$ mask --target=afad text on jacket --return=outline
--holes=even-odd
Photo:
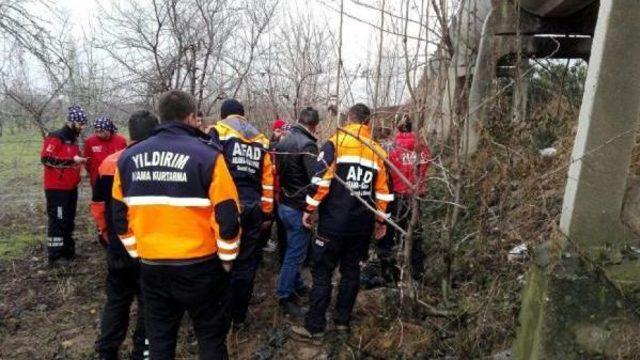
[[[371,235],[374,227],[374,221],[382,222],[391,215],[387,213],[387,206],[395,198],[390,190],[389,178],[384,160],[387,156],[385,151],[371,139],[371,130],[367,125],[351,124],[341,129],[324,144],[319,153],[315,175],[312,179],[312,186],[306,199],[307,205],[306,212],[312,212],[319,208],[318,234],[325,237]],[[377,215],[364,205],[363,200],[377,211]]]
[[[274,168],[271,155],[269,151],[269,140],[243,117],[236,115],[232,115],[218,122],[212,129],[212,136],[217,139],[222,146],[225,159],[238,190],[241,204],[261,204],[262,210],[267,215],[272,214],[274,199]]]

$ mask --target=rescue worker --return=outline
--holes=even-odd
[[[144,327],[144,306],[140,292],[139,273],[140,267],[138,259],[130,257],[118,237],[112,218],[112,206],[111,195],[114,175],[117,163],[123,149],[107,157],[98,168],[99,175],[93,188],[92,207],[92,213],[107,246],[107,256],[106,303],[103,310],[100,326],[100,334],[96,342],[96,349],[100,359],[109,360],[117,360],[119,349],[125,339],[129,323],[130,307],[134,299],[137,299],[137,316],[136,325],[133,335],[133,349],[130,359],[135,360],[148,358],[148,349]],[[132,144],[149,136],[159,122],[156,116],[147,111],[143,110],[133,113],[130,118],[128,126]]]
[[[308,289],[304,283],[300,274],[301,267],[306,258],[311,238],[311,231],[302,224],[303,213],[306,208],[306,196],[309,185],[314,177],[316,161],[318,150],[317,141],[314,135],[320,120],[318,112],[310,107],[301,111],[297,123],[293,125],[288,135],[278,143],[276,150],[278,154],[276,158],[277,177],[281,180],[281,194],[278,206],[278,213],[285,227],[286,233],[286,251],[280,272],[278,283],[277,294],[281,309],[285,314],[297,317],[304,317],[304,310],[297,303],[297,299],[307,294]]]
[[[229,272],[238,252],[240,229],[237,191],[218,145],[208,136],[196,128],[196,104],[192,96],[182,91],[172,90],[161,95],[158,101],[158,112],[161,124],[149,137],[127,148],[118,161],[113,183],[113,222],[122,243],[130,256],[140,258],[141,290],[145,305],[145,328],[150,345],[150,358],[154,360],[174,359],[177,336],[184,311],[189,313],[198,343],[200,359],[227,359],[226,337],[229,327]]]
[[[360,261],[366,257],[370,240],[373,234],[379,240],[386,233],[387,206],[393,199],[390,189],[384,158],[388,155],[372,138],[369,123],[371,112],[366,105],[356,104],[348,111],[346,127],[342,128],[323,145],[318,156],[316,173],[311,182],[313,186],[306,200],[306,209],[301,222],[310,229],[312,225],[312,215],[317,209],[319,214],[316,238],[312,245],[312,276],[313,284],[310,296],[310,307],[303,327],[292,327],[292,335],[299,340],[317,342],[323,338],[326,325],[326,312],[331,300],[333,271],[339,264],[341,275],[335,307],[334,325],[337,332],[349,333],[352,310],[360,287]],[[377,211],[369,209],[363,201]]]
[[[80,156],[79,147],[76,140],[87,122],[87,118],[83,109],[78,104],[68,108],[68,114],[65,125],[61,129],[51,132],[45,137],[41,153],[41,161],[44,166],[44,186],[48,219],[47,244],[49,266],[55,267],[64,267],[70,265],[75,256],[75,242],[73,235],[78,196],[78,186],[81,180],[80,175],[82,164],[86,163],[86,158]]]
[[[117,133],[117,128],[111,118],[103,116],[97,118],[94,122],[93,126],[95,130],[94,134],[87,138],[84,143],[83,154],[87,159],[85,166],[90,179],[91,186],[94,187],[99,176],[98,171],[99,167],[106,157],[127,147],[127,142],[125,138]]]
[[[420,141],[412,131],[412,125],[409,119],[405,118],[400,124],[391,149],[389,153],[389,161],[413,184],[419,184],[415,190],[402,179],[398,173],[391,171],[391,181],[395,198],[389,207],[389,212],[393,214],[393,221],[403,228],[407,228],[411,215],[411,204],[414,196],[423,196],[426,191],[426,181],[428,168],[431,162],[431,155],[428,146]],[[401,242],[394,228],[389,228],[386,235],[377,243],[376,250],[381,263],[382,276],[385,281],[394,285],[399,279],[400,271],[396,264],[394,253]],[[414,279],[420,279],[423,275],[425,254],[423,248],[423,238],[419,222],[414,232],[411,254],[411,274]]]
[[[262,249],[263,251],[272,253],[273,252],[278,251],[278,259],[281,264],[283,260],[286,248],[286,233],[284,230],[284,226],[278,213],[278,206],[280,195],[280,181],[277,175],[277,171],[274,166],[274,202],[273,213],[275,218],[277,238],[275,242],[271,237],[272,234],[271,227],[265,228],[261,231],[261,244],[264,245]],[[272,131],[270,139],[270,150],[272,154],[272,161],[275,167],[277,155],[273,155],[279,141],[289,133],[285,130],[288,124],[283,119],[278,119],[273,122],[271,127]]]
[[[233,298],[231,310],[234,328],[242,328],[246,320],[249,303],[252,297],[256,272],[261,255],[260,233],[262,229],[270,227],[274,200],[274,184],[273,167],[269,151],[269,140],[246,120],[243,104],[234,99],[228,99],[223,102],[220,112],[221,120],[210,129],[213,137],[218,139],[223,149],[223,153],[234,181],[238,189],[241,205],[241,217],[242,237],[240,243],[240,251],[232,272],[231,279]]]
[[[204,130],[204,119],[205,117],[203,112],[202,111],[198,111],[197,113],[196,128],[201,129],[199,130]]]

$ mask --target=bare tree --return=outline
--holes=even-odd
[[[330,34],[326,27],[314,22],[310,15],[299,15],[288,12],[286,21],[275,31],[270,42],[269,52],[260,71],[265,74],[263,84],[265,91],[277,113],[285,112],[293,119],[297,118],[299,111],[305,106],[320,106],[328,102],[330,95],[327,88],[333,81],[333,69],[336,63]]]
[[[228,0],[153,0],[150,7],[134,2],[115,2],[109,8],[101,7],[105,14],[100,23],[103,34],[96,42],[96,46],[105,51],[121,68],[127,77],[133,92],[141,95],[150,102],[157,93],[170,89],[182,89],[194,95],[202,109],[210,110],[217,100],[230,96],[238,96],[249,77],[254,75],[251,71],[255,60],[260,57],[260,45],[263,34],[268,31],[279,0],[233,2]]]
[[[27,1],[0,0],[0,26],[1,34],[10,44],[11,57],[5,57],[5,61],[0,69],[0,80],[3,95],[18,105],[28,114],[43,136],[47,133],[45,113],[54,100],[63,92],[73,72],[71,58],[73,53],[73,49],[65,35],[67,31],[67,22],[64,14],[49,7],[49,3],[44,1],[31,2]],[[49,11],[51,20],[46,21],[33,15],[28,6],[42,6]]]
[[[46,126],[47,120],[45,114],[51,104],[61,93],[68,80],[68,77],[60,81],[51,81],[43,86],[35,85],[42,80],[37,79],[35,80],[28,77],[29,71],[28,67],[25,62],[24,50],[18,48],[14,52],[14,60],[9,63],[8,70],[2,71],[2,92],[5,97],[11,100],[26,112],[43,137],[47,134],[48,130]]]

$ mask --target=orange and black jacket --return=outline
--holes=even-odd
[[[106,157],[98,168],[97,171],[96,179],[93,185],[92,200],[90,207],[92,215],[98,227],[101,236],[107,244],[107,248],[113,255],[121,257],[127,256],[127,252],[125,248],[119,240],[117,233],[116,233],[112,215],[112,189],[115,171],[117,166],[117,162],[124,150],[121,150]]]
[[[312,185],[306,200],[307,205],[306,212],[314,212],[317,208],[319,212],[318,235],[327,237],[338,236],[369,236],[373,232],[375,221],[382,222],[391,215],[387,213],[388,204],[395,199],[390,189],[388,172],[385,164],[386,152],[375,142],[371,139],[371,130],[367,125],[351,124],[341,129],[324,144],[319,153],[314,176],[311,181]],[[363,201],[375,209],[375,213],[364,205]]]
[[[218,122],[211,130],[211,135],[218,140],[223,149],[224,156],[239,193],[240,200],[243,205],[261,204],[262,210],[267,216],[273,212],[274,194],[274,168],[269,148],[269,140],[244,118],[236,115],[232,115]]]
[[[236,259],[239,247],[239,208],[237,191],[219,147],[210,137],[198,130],[185,124],[174,122],[159,126],[151,136],[127,148],[118,161],[112,190],[114,226],[124,246],[132,257],[140,257],[144,263],[150,264],[176,262],[181,264],[199,261],[210,258],[216,253],[223,262]]]

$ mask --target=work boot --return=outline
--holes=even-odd
[[[289,316],[295,318],[303,318],[306,313],[306,309],[298,305],[290,298],[287,298],[279,300],[280,309],[285,316]]]
[[[311,294],[311,289],[306,285],[302,285],[298,287],[293,291],[293,297],[294,297],[299,301],[303,301],[303,302],[308,299],[310,292]]]
[[[113,350],[108,350],[99,352],[98,355],[98,359],[101,360],[118,360],[119,358],[117,349],[111,349]]]
[[[304,285],[301,286],[295,289],[294,294],[299,298],[303,298],[308,296],[310,292],[310,290],[308,286]]]
[[[324,338],[324,332],[310,333],[305,327],[299,326],[292,326],[291,329],[291,338],[298,341],[303,342],[310,343],[316,345],[321,345]]]

